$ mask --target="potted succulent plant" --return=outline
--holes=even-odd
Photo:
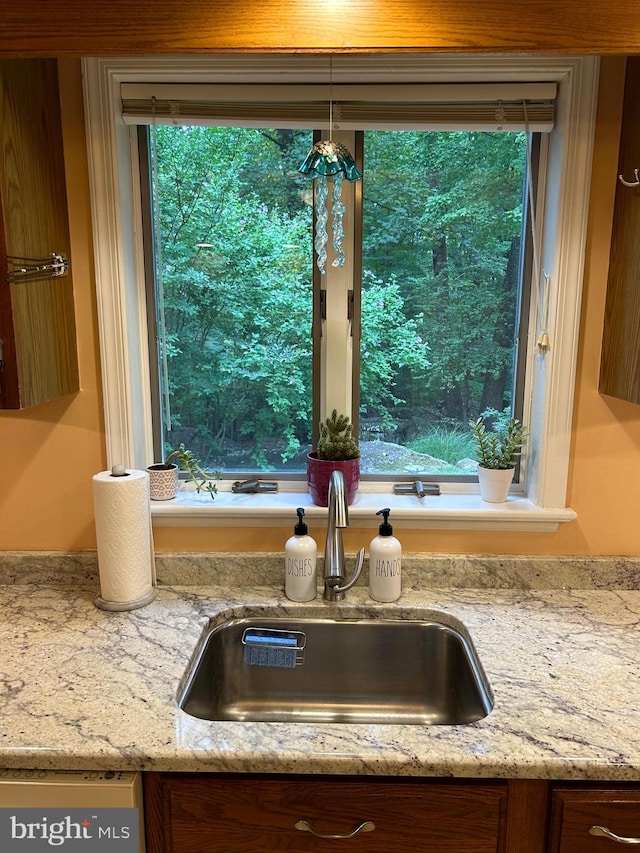
[[[350,505],[355,498],[359,484],[360,474],[360,451],[348,416],[341,415],[334,409],[330,418],[320,423],[320,433],[317,450],[307,455],[307,476],[309,492],[314,503],[319,506],[327,506],[328,498],[328,487],[331,474],[334,470],[340,470],[344,475],[348,501]]]
[[[150,496],[152,500],[168,500],[176,496],[179,482],[179,469],[187,472],[187,479],[195,484],[197,492],[205,491],[209,493],[213,501],[217,492],[217,487],[214,481],[220,478],[215,474],[210,474],[206,472],[192,451],[186,449],[183,442],[177,449],[168,454],[164,461],[147,467],[150,480]]]
[[[500,503],[506,500],[514,474],[516,464],[520,455],[527,433],[526,429],[517,418],[512,417],[493,431],[488,431],[482,416],[470,424],[472,438],[476,451],[481,498],[487,502]]]

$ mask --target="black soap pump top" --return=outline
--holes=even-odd
[[[298,521],[294,528],[294,535],[299,536],[308,535],[308,528],[307,524],[303,520],[305,512],[303,508],[299,507],[296,511],[298,516]]]
[[[376,515],[383,515],[384,520],[379,526],[379,535],[384,536],[393,536],[393,528],[388,520],[390,513],[390,508],[384,508],[377,512]]]

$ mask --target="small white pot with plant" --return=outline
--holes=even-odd
[[[205,491],[209,493],[213,501],[217,492],[217,487],[214,481],[219,479],[219,475],[209,473],[203,469],[202,465],[192,452],[186,449],[183,443],[178,448],[170,453],[162,463],[157,463],[147,467],[150,480],[150,496],[152,500],[170,500],[176,496],[179,483],[179,469],[187,472],[187,480],[194,483],[197,492]]]
[[[488,431],[483,416],[470,423],[472,440],[475,448],[478,465],[477,470],[482,500],[493,503],[501,503],[506,501],[513,478],[516,465],[527,433],[525,428],[517,418],[512,417],[503,424],[498,426],[492,431]]]

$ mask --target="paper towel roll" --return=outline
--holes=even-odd
[[[148,474],[143,471],[125,469],[125,475],[116,476],[110,471],[103,471],[93,476],[93,496],[101,595],[95,601],[97,606],[107,610],[131,610],[149,603],[155,596],[155,567],[151,526]]]

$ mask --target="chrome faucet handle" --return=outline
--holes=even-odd
[[[355,585],[361,573],[364,564],[365,548],[363,547],[357,552],[355,564],[354,572],[350,580],[342,586],[336,585],[332,585],[332,590],[334,593],[341,594],[345,592]]]

